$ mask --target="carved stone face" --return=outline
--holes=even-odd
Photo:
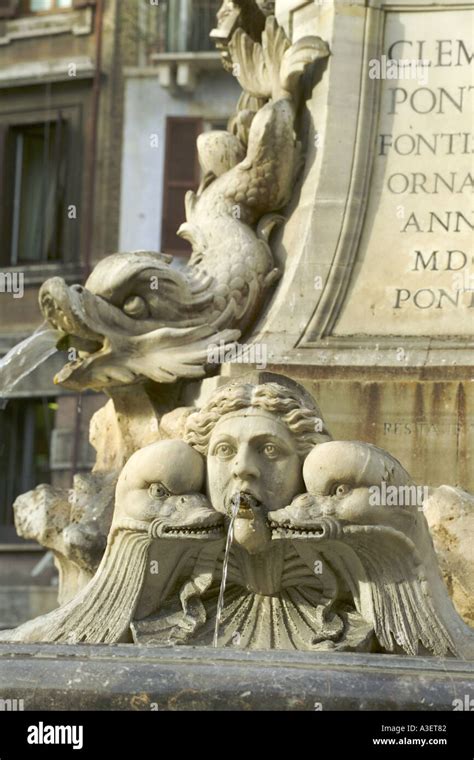
[[[207,460],[207,492],[214,508],[223,513],[230,513],[230,499],[237,492],[246,492],[263,505],[266,511],[277,509],[289,504],[293,497],[303,489],[302,468],[292,433],[276,416],[261,409],[250,409],[238,414],[225,415],[216,425],[211,435]]]

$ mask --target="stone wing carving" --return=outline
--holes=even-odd
[[[434,585],[436,578],[429,572],[416,546],[404,533],[385,526],[349,526],[341,526],[339,540],[352,549],[352,555],[328,551],[328,560],[336,565],[342,576],[351,586],[358,607],[364,618],[372,623],[378,641],[386,651],[393,652],[398,644],[409,655],[417,655],[421,645],[434,655],[445,656],[450,653],[457,655],[461,653],[443,621],[443,611],[438,612]]]
[[[138,614],[145,614],[159,604],[160,594],[168,592],[168,584],[179,577],[180,565],[195,562],[203,539],[220,540],[223,536],[222,517],[210,507],[205,496],[199,493],[203,482],[203,461],[201,456],[183,441],[163,441],[144,448],[131,457],[121,473],[116,489],[116,506],[104,556],[94,576],[84,588],[65,605],[14,630],[1,632],[0,641],[90,643],[110,643],[127,640],[131,621],[138,608]],[[159,559],[150,560],[152,544]]]
[[[281,539],[310,542],[319,556],[333,571],[341,584],[349,589],[357,609],[365,620],[371,623],[380,646],[387,652],[402,650],[412,656],[424,651],[440,656],[450,654],[470,658],[474,657],[474,634],[456,613],[441,578],[434,549],[417,487],[399,463],[387,452],[365,443],[333,441],[317,446],[304,462],[304,479],[309,493],[297,497],[290,506],[269,515],[274,530]],[[388,487],[393,498],[383,503]]]
[[[432,535],[444,580],[453,600],[455,607],[469,625],[474,627],[474,543],[472,539],[474,532],[474,496],[461,489],[445,485],[430,489],[428,497],[424,503],[424,512]]]

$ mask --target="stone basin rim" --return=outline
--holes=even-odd
[[[279,666],[285,668],[320,670],[358,670],[362,668],[374,671],[394,670],[412,672],[422,669],[427,676],[431,670],[435,674],[442,672],[454,675],[472,674],[474,680],[474,662],[461,659],[387,654],[314,652],[265,650],[243,650],[238,652],[228,649],[214,649],[207,647],[182,646],[173,648],[128,644],[93,645],[89,644],[59,645],[51,643],[33,645],[29,644],[0,645],[0,661],[41,660],[104,662],[122,660],[124,664],[129,662],[165,665],[198,664],[202,666],[215,666],[221,663],[227,667],[238,667],[244,664],[272,668]]]

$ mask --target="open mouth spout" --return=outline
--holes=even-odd
[[[344,522],[333,517],[321,515],[304,519],[289,515],[288,508],[269,513],[269,526],[271,530],[273,539],[285,539],[289,540],[308,539],[319,541],[336,540],[341,538]]]
[[[75,372],[107,349],[107,341],[105,335],[100,333],[95,326],[99,321],[91,318],[90,313],[94,314],[93,304],[88,302],[93,300],[94,296],[79,285],[68,286],[61,278],[51,278],[40,288],[39,299],[40,309],[48,323],[62,334],[57,345],[58,350],[67,350],[72,358],[58,374],[55,379],[55,383],[62,383],[66,384]]]
[[[88,315],[88,310],[85,304],[88,293],[82,286],[74,285],[70,287],[60,278],[51,278],[42,285],[39,294],[39,305],[45,319],[56,329],[68,336],[74,336],[77,345],[85,350],[93,351],[102,345],[104,338],[92,325]]]
[[[271,540],[271,533],[266,515],[266,511],[253,494],[244,491],[234,494],[231,500],[232,512],[234,516],[233,531],[233,540],[250,554],[255,554],[263,552],[268,548]]]
[[[102,390],[110,386],[134,383],[139,375],[125,364],[126,357],[133,351],[131,345],[135,337],[140,335],[149,326],[128,317],[116,306],[98,295],[79,285],[68,286],[62,278],[51,278],[40,288],[39,299],[40,308],[47,322],[62,334],[57,345],[58,349],[68,351],[69,360],[55,377],[55,383],[79,391],[89,388],[96,390]]]
[[[231,499],[231,512],[241,519],[250,519],[254,518],[256,513],[260,510],[261,504],[251,492],[241,491],[233,495]]]
[[[222,516],[213,510],[203,509],[197,509],[195,514],[182,515],[180,516],[176,515],[174,519],[160,518],[155,519],[150,528],[150,534],[155,538],[210,540],[216,540],[225,537],[224,522]]]

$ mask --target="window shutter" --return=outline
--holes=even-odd
[[[13,190],[15,155],[15,142],[11,127],[4,123],[0,125],[0,265],[5,266],[10,266],[10,253],[12,226],[12,212]]]
[[[53,151],[52,151],[54,172],[48,176],[48,185],[46,191],[43,250],[43,260],[55,260],[60,259],[61,250],[62,230],[64,219],[63,203],[65,194],[64,178],[66,169],[65,138],[65,123],[59,111],[55,123]]]
[[[5,207],[9,193],[9,189],[7,185],[8,180],[6,168],[7,164],[7,138],[9,127],[5,124],[0,124],[0,266],[6,266],[9,262],[10,230],[7,231],[8,215]]]
[[[13,18],[17,15],[19,10],[20,0],[0,0],[0,19],[6,19]]]
[[[197,190],[200,180],[200,171],[196,143],[197,138],[202,130],[202,120],[198,118],[174,117],[168,117],[167,121],[163,211],[162,228],[162,251],[170,253],[190,252],[189,243],[176,235],[176,231],[185,220],[185,207],[184,203],[185,195],[188,190]]]

